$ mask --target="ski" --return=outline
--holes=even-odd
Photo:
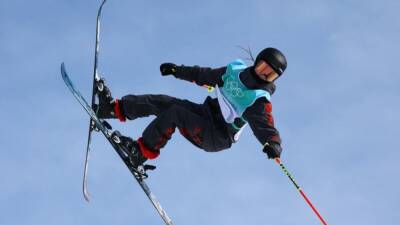
[[[91,104],[92,110],[96,102],[95,101],[96,89],[99,88],[97,84],[100,78],[98,74],[98,56],[99,52],[100,30],[100,21],[102,9],[104,5],[106,2],[106,0],[103,0],[98,10],[96,22],[96,31],[95,54],[94,63],[93,78],[92,93]],[[87,184],[88,167],[90,151],[90,146],[91,142],[92,132],[96,127],[92,118],[90,118],[89,125],[87,143],[85,160],[84,164],[83,187],[83,193],[85,200],[89,202],[90,200],[90,195],[88,191]]]
[[[75,87],[72,82],[67,73],[63,62],[61,65],[61,71],[62,77],[65,83],[69,89],[84,109],[89,115],[95,126],[95,128],[102,132],[117,153],[128,168],[147,196],[165,223],[167,225],[171,225],[173,224],[171,220],[154,195],[144,180],[147,176],[146,171],[146,166],[141,166],[137,168],[134,168],[127,154],[129,151],[119,144],[120,142],[118,136],[113,135],[112,130],[106,125],[105,121],[98,118],[92,108],[81,94]]]

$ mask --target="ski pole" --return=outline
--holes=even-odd
[[[276,158],[274,159],[277,164],[280,165],[280,166],[283,171],[288,177],[300,193],[307,203],[312,209],[316,215],[317,215],[321,222],[325,225],[327,225],[327,223],[320,214],[308,198],[297,183],[296,182],[292,176],[285,167],[281,161],[280,158]]]

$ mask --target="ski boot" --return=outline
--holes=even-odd
[[[129,163],[135,171],[136,173],[135,175],[139,178],[144,179],[148,177],[146,173],[147,170],[154,170],[156,167],[152,165],[144,165],[144,162],[148,161],[147,160],[142,154],[138,142],[129,137],[124,136],[118,131],[114,131],[111,135],[111,136],[115,143],[119,144],[122,148],[122,149],[127,156]]]
[[[97,88],[97,94],[99,101],[94,110],[99,119],[106,119],[117,118],[114,111],[115,105],[115,101],[112,96],[111,93],[110,89],[105,85],[105,81],[102,77],[96,84]]]

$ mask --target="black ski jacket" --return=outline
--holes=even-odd
[[[258,98],[253,105],[246,109],[246,110],[243,114],[244,119],[247,120],[254,134],[261,144],[272,143],[281,144],[281,139],[278,131],[274,125],[274,120],[272,114],[272,104],[265,98]],[[191,66],[183,66],[178,66],[177,71],[174,75],[177,78],[196,83],[198,85],[202,86],[206,85],[214,87],[217,85],[221,88],[224,84],[222,78],[226,71],[226,67],[217,68],[215,69],[207,67]],[[244,85],[250,89],[262,89],[267,91],[272,95],[275,90],[275,85],[272,83],[267,83],[259,78],[254,71],[254,67],[252,66],[247,68],[240,74],[240,78]],[[208,96],[203,104],[215,118],[215,122],[223,123],[229,129],[234,133],[232,126],[224,121],[220,110],[217,98],[212,98]],[[240,120],[235,122],[236,125]]]

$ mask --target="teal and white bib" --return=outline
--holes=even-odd
[[[242,83],[239,76],[242,71],[247,67],[243,61],[238,59],[227,65],[226,71],[222,78],[224,82],[224,86],[220,88],[216,85],[216,91],[219,104],[221,111],[226,122],[232,124],[236,118],[241,118],[245,110],[253,104],[258,98],[265,97],[269,100],[271,96],[267,91],[259,89],[255,90],[249,89]],[[240,135],[241,129],[236,136]]]

